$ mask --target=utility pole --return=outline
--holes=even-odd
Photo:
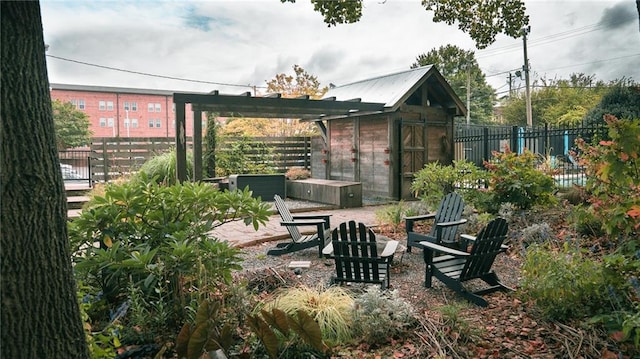
[[[527,126],[532,128],[532,115],[531,98],[530,89],[529,62],[527,54],[527,35],[530,31],[530,26],[526,26],[528,27],[522,29],[523,35],[524,61],[524,65],[523,70],[525,74],[525,84],[526,106]]]
[[[470,106],[471,106],[470,99],[471,95],[470,72],[470,65],[468,61],[467,64],[467,74],[466,95],[466,105],[467,109],[466,118],[466,124],[468,128],[470,124],[470,111],[471,113]]]

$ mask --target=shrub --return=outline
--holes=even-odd
[[[355,309],[353,314],[355,334],[363,339],[366,343],[373,344],[380,344],[404,333],[416,322],[411,304],[400,298],[397,291],[388,291],[382,292],[378,286],[369,286],[365,292],[355,299],[354,304]]]
[[[529,247],[523,269],[524,276],[522,285],[525,295],[534,300],[537,306],[546,317],[562,321],[577,318],[583,318],[593,313],[596,309],[604,304],[601,294],[605,287],[602,278],[601,268],[593,261],[582,256],[579,252],[571,251],[566,248],[557,253],[544,246],[534,245]]]
[[[77,277],[87,284],[101,289],[105,299],[112,309],[126,301],[131,300],[131,317],[141,321],[140,331],[155,335],[170,332],[184,320],[190,307],[209,289],[215,288],[217,283],[230,282],[231,272],[240,268],[239,250],[208,236],[213,228],[229,221],[242,219],[256,228],[265,222],[270,212],[267,204],[252,198],[248,191],[221,192],[206,184],[185,183],[172,186],[161,186],[142,175],[141,179],[119,185],[107,185],[103,196],[94,196],[78,218],[69,225],[69,237],[75,254],[73,258]],[[134,328],[138,323],[129,323],[128,328]]]
[[[177,157],[175,149],[173,150],[156,156],[148,160],[141,166],[138,173],[143,174],[148,178],[154,179],[157,183],[161,183],[167,185],[173,185],[177,183],[176,166]],[[193,156],[189,151],[187,154],[187,179],[193,179]]]
[[[548,223],[545,222],[537,224],[533,224],[523,229],[521,236],[523,244],[526,247],[533,244],[541,244],[550,243],[554,238],[551,228]]]
[[[498,206],[503,203],[511,203],[521,209],[528,209],[535,205],[548,205],[558,203],[554,195],[555,187],[555,182],[551,176],[547,175],[536,168],[536,155],[527,150],[519,155],[507,149],[505,152],[493,152],[493,160],[484,163],[490,173],[489,186],[489,190],[493,198],[494,205]]]
[[[476,167],[473,163],[462,160],[454,161],[452,166],[444,166],[436,162],[429,163],[422,169],[416,173],[413,181],[411,187],[417,197],[426,202],[429,206],[436,207],[445,195],[455,190],[467,201],[469,200],[469,194],[476,191],[479,185],[483,184],[485,180],[485,172]]]
[[[586,168],[587,180],[586,189],[591,195],[589,199],[594,211],[602,218],[608,219],[602,222],[602,227],[607,234],[631,238],[636,235],[640,227],[640,119],[619,120],[612,116],[604,116],[609,129],[609,141],[600,141],[598,145],[590,145],[581,139],[575,140],[580,152],[579,163]]]
[[[216,175],[221,176],[227,176],[231,174],[269,174],[275,172],[272,159],[273,155],[272,149],[267,146],[262,142],[251,142],[250,138],[246,137],[241,137],[231,141],[225,141],[218,139],[217,144],[224,144],[225,148],[219,148],[215,158],[216,160]]]
[[[345,291],[340,287],[334,286],[327,288],[311,288],[304,286],[294,288],[286,289],[277,296],[274,301],[268,304],[265,309],[269,310],[276,308],[281,310],[291,315],[295,315],[299,309],[309,314],[319,325],[324,339],[335,343],[343,343],[349,341],[352,337],[353,333],[351,329],[353,322],[352,318],[353,298]]]
[[[306,179],[310,177],[311,176],[311,172],[307,169],[300,167],[291,167],[293,168],[289,168],[285,175],[289,180],[295,180]]]

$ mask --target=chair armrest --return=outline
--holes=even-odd
[[[299,221],[293,220],[295,221],[281,221],[280,224],[282,226],[312,226],[323,225],[327,223],[323,220],[313,220]]]
[[[386,244],[381,254],[380,253],[380,257],[389,257],[394,255],[397,249],[397,247],[399,243],[397,240],[391,240],[386,243]]]
[[[460,236],[462,240],[466,247],[466,244],[475,242],[476,238],[477,237],[472,235],[466,234],[461,234]],[[509,248],[509,246],[502,244],[501,245],[501,250],[503,251],[507,251]]]
[[[325,227],[328,228],[330,227],[330,220],[331,214],[325,215],[327,214],[323,214],[319,215],[295,215],[291,217],[295,220],[305,219],[321,219],[326,223]]]
[[[414,222],[422,220],[432,219],[436,217],[436,213],[430,213],[430,214],[414,216],[404,217],[406,230],[408,232],[413,232],[413,226]]]
[[[461,220],[446,222],[441,222],[435,223],[436,226],[441,227],[449,227],[454,226],[461,225],[467,222],[469,220],[465,219],[459,219]]]
[[[403,218],[406,220],[410,220],[415,221],[429,219],[434,218],[436,215],[436,213],[431,213],[429,214],[413,216],[409,216]]]
[[[458,257],[466,257],[470,255],[470,253],[465,252],[444,246],[430,242],[424,241],[418,243],[426,249],[430,249],[434,251],[447,254]]]

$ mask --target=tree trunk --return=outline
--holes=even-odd
[[[53,118],[45,58],[45,53],[39,2],[29,2],[1,1],[1,103],[0,116],[1,142],[1,254],[1,358],[84,358],[88,356],[76,295],[76,290],[72,270],[66,223],[66,202],[62,177],[56,147]]]

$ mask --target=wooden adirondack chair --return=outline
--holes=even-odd
[[[514,290],[502,284],[497,276],[491,269],[497,255],[505,251],[506,247],[502,244],[506,236],[508,226],[504,219],[499,218],[492,221],[475,237],[470,237],[472,244],[470,252],[461,251],[427,241],[419,242],[424,247],[425,273],[425,287],[431,287],[433,275],[448,287],[461,295],[470,302],[485,308],[488,304],[482,295],[499,290],[505,291]],[[490,285],[490,287],[472,292],[466,289],[463,283],[473,279],[480,279]],[[434,253],[444,254],[436,257]]]
[[[318,255],[322,258],[322,250],[326,244],[330,229],[330,215],[299,215],[293,216],[282,198],[277,193],[274,197],[275,202],[275,206],[281,217],[281,225],[286,227],[291,237],[291,242],[283,243],[278,244],[275,248],[268,250],[267,254],[275,256],[298,251],[316,246],[318,247]],[[316,226],[316,233],[306,235],[302,235],[298,229],[302,226]]]
[[[384,288],[388,288],[390,284],[390,266],[399,241],[391,240],[387,241],[381,253],[378,255],[378,246],[374,232],[364,224],[351,221],[341,224],[331,232],[331,243],[323,250],[324,254],[334,259],[336,272],[333,282],[356,282],[380,284]]]
[[[455,192],[451,192],[444,197],[435,213],[424,215],[405,217],[405,224],[407,235],[407,252],[411,252],[411,247],[419,247],[418,243],[422,241],[429,241],[438,244],[443,243],[448,246],[451,246],[457,242],[456,236],[459,225],[466,223],[467,219],[461,219],[464,206],[464,202],[461,196]],[[415,222],[428,219],[433,219],[433,226],[428,234],[421,234],[413,231]]]

